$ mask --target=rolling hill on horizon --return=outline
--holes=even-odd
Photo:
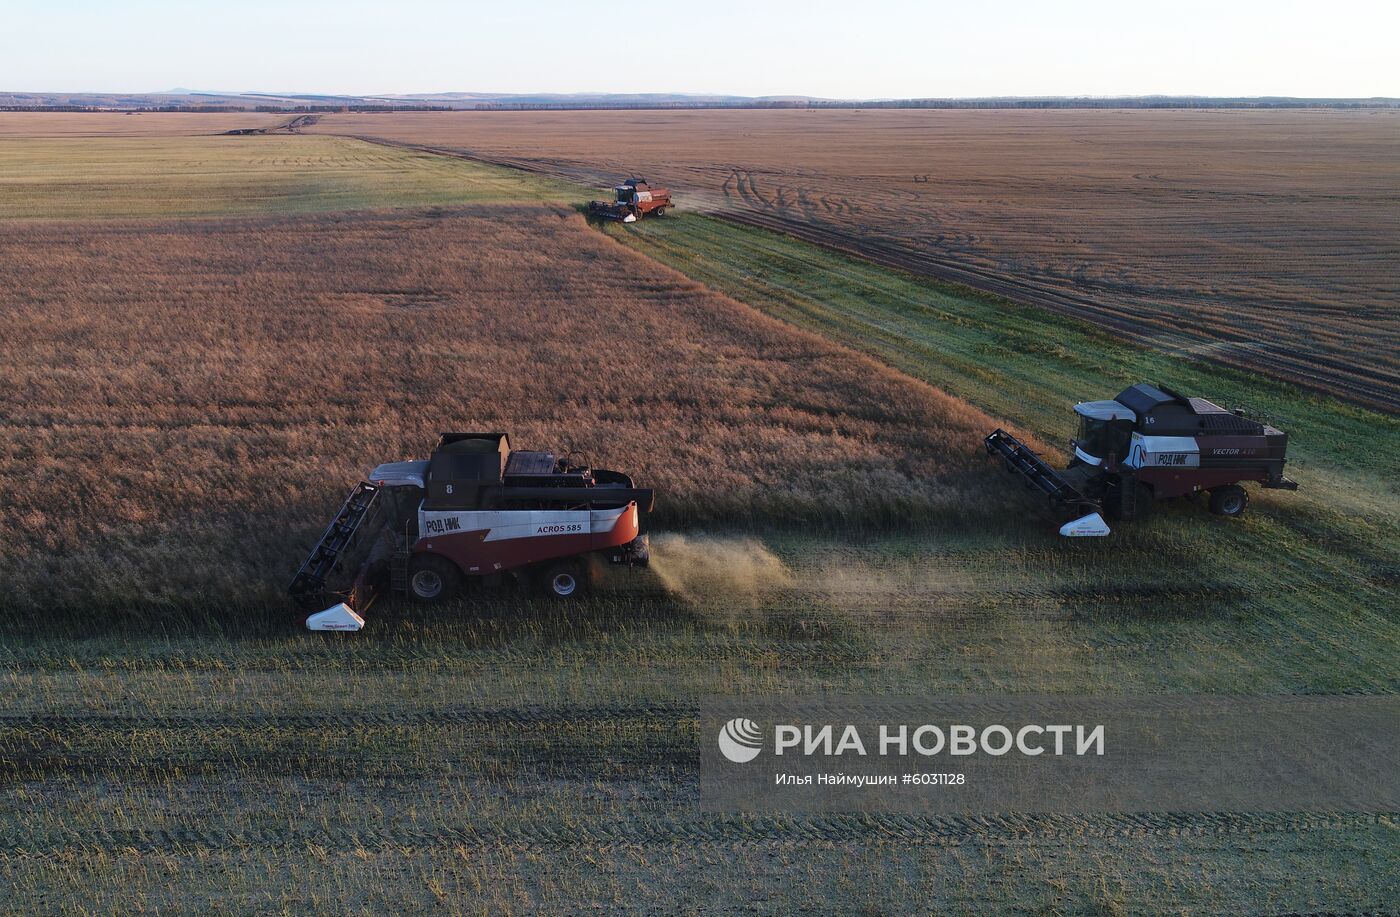
[[[291,92],[218,91],[178,88],[165,91],[124,93],[0,91],[0,109],[9,110],[346,110],[421,109],[480,110],[692,108],[1155,108],[1400,108],[1400,99],[1383,97],[1351,98],[1152,96],[1094,97],[1026,96],[974,98],[835,99],[798,95],[753,96],[659,92],[617,93],[494,93],[458,91],[364,95]]]

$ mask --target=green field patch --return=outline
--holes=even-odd
[[[603,227],[614,238],[746,303],[879,357],[885,362],[1054,441],[1063,442],[1073,433],[1075,401],[1110,397],[1133,382],[1154,381],[1251,410],[1290,433],[1290,468],[1335,467],[1370,471],[1389,478],[1384,490],[1395,496],[1389,449],[1400,439],[1400,420],[1270,379],[1126,343],[1089,324],[960,287],[931,281],[771,232],[700,214],[680,213],[666,219]]]
[[[563,186],[505,168],[335,137],[279,134],[247,136],[53,138],[0,139],[0,219],[91,220],[295,213],[482,203],[561,201],[577,195]]]
[[[610,236],[756,308],[860,350],[1057,444],[1073,434],[1075,401],[1110,398],[1133,381],[1152,381],[1252,410],[1291,434],[1288,473],[1303,484],[1298,493],[1254,491],[1249,516],[1225,523],[1189,501],[1159,505],[1151,521],[1120,525],[1110,538],[1092,543],[1058,538],[1033,494],[1025,495],[1026,515],[975,534],[937,531],[910,538],[944,545],[946,569],[981,571],[956,600],[935,591],[912,599],[936,619],[941,609],[998,611],[1008,644],[963,642],[944,673],[980,690],[1031,685],[1044,690],[1395,691],[1400,675],[1391,655],[1400,643],[1393,595],[1400,564],[1400,502],[1392,467],[1400,426],[1397,419],[1269,379],[1125,343],[1088,324],[978,293],[908,275],[774,233],[695,214],[605,228]],[[1019,642],[1029,649],[1017,659],[994,649]],[[988,474],[1001,474],[988,458]]]

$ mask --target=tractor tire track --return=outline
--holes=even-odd
[[[656,724],[669,726],[698,720],[699,708],[668,704],[619,704],[590,707],[478,709],[466,707],[392,710],[377,709],[345,711],[275,713],[259,711],[237,712],[203,712],[183,714],[73,712],[0,715],[0,729],[35,730],[100,729],[104,730],[252,728],[288,730],[319,729],[338,729],[439,726],[532,727],[602,723]]]
[[[532,851],[678,846],[688,849],[721,848],[803,847],[815,844],[898,843],[904,845],[1021,847],[1041,843],[1082,843],[1087,840],[1176,840],[1190,838],[1258,837],[1262,835],[1395,828],[1396,814],[1212,813],[1155,813],[1112,815],[939,816],[864,814],[855,815],[706,817],[692,818],[670,816],[630,822],[514,823],[510,826],[356,827],[329,826],[312,829],[277,827],[234,829],[178,827],[52,831],[20,829],[0,840],[0,862],[57,856],[106,855],[117,852],[186,854],[271,849],[351,852],[384,847],[409,850],[446,847],[485,850],[505,848]]]
[[[955,284],[1075,318],[1088,319],[1130,341],[1151,344],[1155,337],[1174,339],[1174,350],[1192,350],[1199,359],[1229,367],[1250,369],[1316,391],[1341,397],[1392,414],[1400,413],[1400,374],[1313,354],[1302,355],[1266,349],[1244,339],[1224,340],[1184,332],[1178,320],[1169,316],[1149,321],[1130,308],[1116,306],[1095,298],[1042,287],[1034,283],[925,252],[919,252],[864,236],[857,236],[769,211],[738,209],[710,214],[721,220],[775,232],[837,252],[907,272]]]
[[[178,714],[76,712],[5,716],[0,722],[0,780],[88,779],[97,774],[138,782],[235,774],[335,779],[352,772],[362,779],[425,781],[451,774],[476,777],[495,772],[503,761],[558,778],[609,781],[646,773],[669,779],[695,774],[698,709],[665,704],[614,704],[591,708],[423,708],[273,712],[269,711],[203,711]]]

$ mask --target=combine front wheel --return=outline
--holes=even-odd
[[[456,596],[461,586],[461,574],[455,564],[443,557],[428,554],[416,556],[411,566],[408,581],[408,593],[414,601],[425,604],[429,604],[446,601]]]
[[[1248,504],[1248,495],[1244,488],[1238,485],[1232,484],[1215,488],[1210,491],[1209,509],[1214,514],[1229,517],[1242,516]]]

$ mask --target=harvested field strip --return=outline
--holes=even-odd
[[[529,168],[595,186],[637,171],[680,191],[680,210],[706,211],[787,231],[896,265],[1097,321],[1161,348],[1197,347],[1203,359],[1263,371],[1395,412],[1400,405],[1400,365],[1386,343],[1398,335],[1397,296],[1400,117],[1393,113],[1293,112],[571,112],[350,115],[328,117],[314,130],[407,142]]]
[[[1400,431],[1396,418],[1296,390],[1287,385],[1118,343],[1082,323],[934,284],[815,248],[790,237],[689,214],[608,232],[623,242],[765,311],[877,355],[887,363],[1036,432],[1047,442],[1064,442],[1072,432],[1070,406],[1077,400],[1110,396],[1132,381],[1149,379],[1266,411],[1264,417],[1291,433],[1289,473],[1304,483],[1301,492],[1277,498],[1260,494],[1249,523],[1257,539],[1215,540],[1223,531],[1203,520],[1178,517],[1183,528],[1171,544],[1211,541],[1215,564],[1203,563],[1200,570],[1231,569],[1258,592],[1243,601],[1279,606],[1310,596],[1339,593],[1366,607],[1383,608],[1374,633],[1393,637],[1397,626],[1389,596],[1400,568],[1400,497],[1386,459]],[[1115,536],[1115,565],[1126,562],[1140,585],[1155,581],[1151,556],[1162,557],[1161,548],[1148,548],[1140,563],[1122,539],[1165,538],[1163,516],[1151,522],[1155,535],[1129,528]],[[1180,581],[1194,576],[1157,562],[1156,569]],[[1108,588],[1105,605],[1131,598]]]
[[[789,236],[696,215],[607,230],[616,239],[770,313],[876,355],[889,364],[1028,427],[1051,441],[1063,442],[1072,431],[1073,415],[1068,408],[1078,399],[1110,396],[1130,382],[1150,378],[1185,390],[1207,392],[1227,402],[1259,408],[1266,419],[1290,431],[1290,462],[1379,473],[1384,470],[1385,445],[1400,435],[1400,420],[1252,375],[1197,363],[1187,354],[1167,354],[1119,343],[1088,325],[954,287],[938,285],[852,257],[827,252]]]
[[[103,909],[138,902],[149,909],[176,911],[196,897],[256,904],[258,910],[308,912],[350,901],[368,911],[436,910],[502,913],[573,912],[584,899],[611,913],[751,912],[758,901],[777,911],[829,908],[833,900],[870,913],[899,913],[911,899],[938,913],[1159,911],[1165,901],[1199,913],[1382,913],[1398,891],[1392,882],[1369,882],[1360,861],[1384,870],[1394,862],[1386,844],[1393,830],[1377,826],[1311,832],[1244,835],[1073,836],[1052,840],[929,843],[868,835],[822,840],[819,832],[794,833],[780,841],[703,839],[696,831],[683,843],[625,841],[595,848],[567,846],[574,824],[539,829],[540,844],[480,845],[465,837],[459,845],[374,845],[372,832],[346,833],[368,841],[356,849],[312,842],[300,848],[256,847],[184,852],[178,847],[149,853],[109,849],[0,860],[0,880],[9,880],[15,904],[36,908],[57,896]],[[649,898],[638,901],[638,887],[648,889]],[[429,836],[451,837],[452,827]]]
[[[19,832],[0,841],[0,859],[8,860],[127,851],[144,854],[168,852],[189,855],[275,849],[348,853],[385,846],[413,850],[439,848],[548,850],[574,848],[603,852],[619,846],[757,848],[890,841],[923,846],[1024,846],[1037,843],[1115,839],[1260,838],[1272,835],[1344,834],[1367,829],[1397,830],[1395,815],[1341,814],[1150,813],[1114,816],[1012,815],[996,817],[938,817],[874,814],[777,817],[765,816],[693,818],[682,815],[659,815],[643,822],[591,820],[582,827],[560,818],[555,824],[529,823],[517,825],[301,829],[271,827],[236,830],[196,827],[101,829],[85,833]]]
[[[1392,534],[1400,519],[1400,495],[1386,458],[1400,433],[1400,420],[1264,379],[1114,342],[1087,325],[876,267],[858,259],[827,253],[793,238],[692,215],[609,232],[623,242],[774,315],[879,356],[885,362],[1038,433],[1046,442],[1064,442],[1073,433],[1071,406],[1075,401],[1110,396],[1131,382],[1149,379],[1262,411],[1265,419],[1290,432],[1290,473],[1305,485],[1302,491],[1276,501],[1284,511],[1272,518],[1295,534],[1290,540],[1306,555],[1362,560],[1361,580],[1384,590],[1400,568],[1400,547]],[[1274,501],[1262,494],[1256,508]],[[1270,551],[1269,562],[1277,567],[1279,555]]]
[[[157,714],[45,713],[30,715],[0,714],[0,729],[17,730],[22,733],[38,730],[180,730],[222,728],[289,730],[376,727],[434,726],[521,727],[623,722],[671,726],[698,719],[698,709],[666,704],[557,708],[525,707],[512,709],[424,708],[393,710],[376,709],[320,713],[304,712],[232,714]]]
[[[967,266],[953,258],[876,241],[856,234],[826,228],[782,214],[752,213],[739,210],[720,213],[722,219],[781,233],[840,252],[866,258],[875,263],[1006,298],[1017,303],[1037,306],[1065,316],[1088,320],[1119,333],[1124,340],[1143,344],[1170,355],[1190,355],[1197,359],[1263,373],[1316,392],[1342,397],[1359,404],[1394,414],[1400,413],[1400,370],[1322,354],[1299,355],[1293,342],[1277,342],[1223,332],[1211,325],[1191,326],[1172,313],[1154,317],[1131,305],[1120,305],[1110,298],[1077,292],[1077,288],[1043,289],[1014,275]],[[1339,320],[1350,321],[1349,314]]]
[[[594,601],[583,608],[592,626],[564,637],[560,625],[526,620],[509,644],[481,646],[482,634],[497,631],[499,610],[468,602],[426,622],[379,611],[371,616],[374,632],[385,635],[385,649],[328,647],[297,635],[250,644],[209,634],[170,642],[158,656],[124,651],[128,642],[109,635],[88,651],[36,644],[5,661],[0,680],[12,698],[8,721],[17,729],[51,719],[56,724],[198,722],[263,724],[413,721],[415,709],[443,711],[446,721],[546,719],[565,704],[642,718],[685,715],[684,700],[710,693],[814,693],[907,692],[912,684],[928,692],[1235,693],[1394,693],[1400,689],[1396,629],[1386,609],[1366,608],[1346,592],[1299,596],[1295,588],[1267,582],[1244,597],[1200,604],[1142,598],[1132,594],[1025,599],[984,608],[975,602],[888,612],[890,593],[854,597],[837,592],[787,604],[735,604],[715,595],[693,610],[680,605],[668,618],[609,619],[610,602]]]
[[[630,781],[669,776],[696,758],[695,733],[636,727],[626,723],[584,724],[572,729],[539,729],[463,730],[450,724],[422,727],[243,729],[167,730],[142,729],[116,736],[90,731],[40,731],[22,739],[6,739],[0,779],[20,783],[68,776],[77,779],[156,783],[193,778],[272,777],[334,780],[352,772],[357,778],[420,781],[442,778],[507,780],[513,773],[543,780]]]

